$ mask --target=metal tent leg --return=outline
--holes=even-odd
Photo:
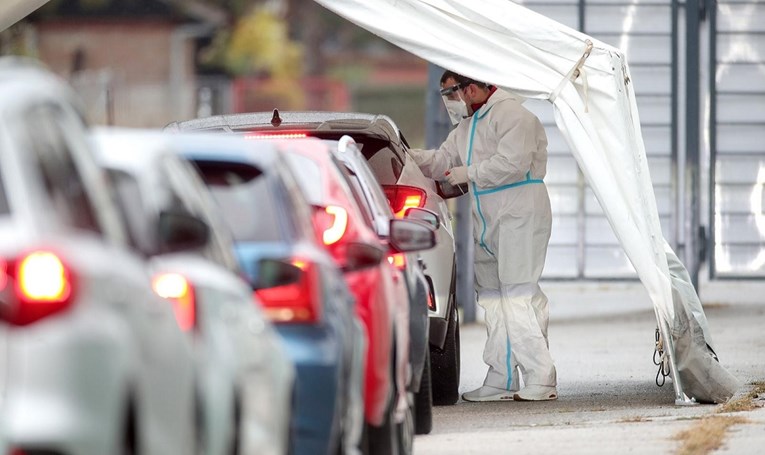
[[[668,356],[673,385],[675,392],[675,405],[680,406],[686,406],[695,405],[699,404],[694,399],[690,398],[684,393],[682,383],[676,365],[674,343],[671,337],[668,323],[658,313],[656,314],[664,346]]]

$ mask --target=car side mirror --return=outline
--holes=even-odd
[[[203,221],[190,213],[174,210],[165,210],[160,213],[158,221],[158,244],[160,253],[168,253],[189,250],[204,247],[210,239],[210,227]]]
[[[448,199],[457,197],[469,193],[468,183],[464,183],[457,186],[451,185],[448,181],[444,180],[436,180],[435,182],[437,194],[443,199]]]
[[[405,219],[391,219],[390,224],[389,241],[391,246],[397,252],[410,252],[423,250],[432,248],[436,245],[435,231],[428,225],[420,221]]]
[[[345,246],[345,263],[342,267],[343,271],[355,271],[376,266],[382,261],[385,256],[386,251],[382,248],[378,246],[370,244],[357,242],[353,242]]]
[[[437,230],[440,226],[440,217],[436,213],[431,210],[423,208],[411,207],[405,210],[404,219],[409,219],[422,221],[433,227],[432,228]]]

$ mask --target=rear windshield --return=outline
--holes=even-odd
[[[199,169],[201,175],[221,209],[222,214],[236,241],[277,241],[281,239],[278,215],[266,176],[257,168],[247,164],[219,162],[196,161],[196,165]]]
[[[139,251],[149,252],[153,251],[152,244],[153,240],[151,234],[144,209],[144,204],[138,182],[129,174],[119,170],[109,169],[108,174],[114,187],[117,198],[116,204],[123,218],[124,222],[127,226],[128,235],[131,246]]]
[[[319,164],[310,158],[296,153],[287,153],[286,156],[290,167],[297,178],[299,186],[309,203],[313,205],[323,205],[323,197],[324,199],[321,171]]]

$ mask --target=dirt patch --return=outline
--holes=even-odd
[[[728,429],[731,426],[749,422],[746,418],[738,416],[711,416],[700,420],[689,428],[680,432],[675,435],[675,439],[682,443],[676,453],[678,455],[702,455],[707,454],[721,447]]]
[[[725,413],[746,411],[750,411],[758,407],[762,406],[761,402],[762,402],[761,398],[765,396],[765,381],[751,383],[753,387],[751,391],[745,395],[729,400],[718,409],[718,413]]]

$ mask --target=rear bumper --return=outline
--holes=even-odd
[[[130,360],[120,341],[121,327],[104,320],[97,324],[90,324],[82,318],[68,317],[54,318],[21,328],[2,326],[5,353],[0,370],[4,373],[0,421],[6,445],[13,448],[31,447],[68,453],[93,454],[114,453],[123,416],[126,393],[126,378]]]
[[[296,366],[295,397],[295,405],[292,420],[294,431],[294,451],[295,455],[327,453],[333,446],[341,417],[343,381],[343,355],[344,349],[340,337],[327,327],[288,325],[277,325],[277,330],[281,335],[288,354]]]

